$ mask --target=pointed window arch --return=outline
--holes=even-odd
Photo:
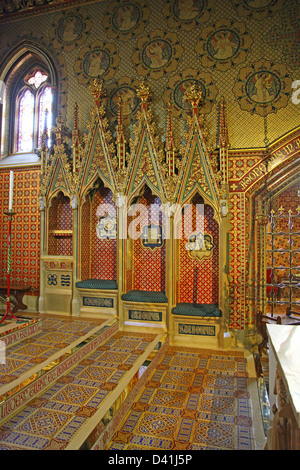
[[[17,145],[18,151],[25,152],[31,151],[33,147],[33,140],[34,118],[34,96],[30,89],[23,89],[20,95],[18,110],[18,126]]]
[[[40,147],[42,134],[45,128],[49,131],[52,125],[53,113],[53,100],[51,87],[49,83],[49,78],[47,73],[40,69],[36,69],[25,76],[16,99],[16,108],[15,119],[16,123],[15,149],[16,152],[31,152]]]

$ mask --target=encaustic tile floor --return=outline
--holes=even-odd
[[[222,449],[249,450],[255,449],[253,430],[253,411],[250,398],[247,365],[243,352],[231,351],[199,350],[173,347],[166,347],[155,366],[138,392],[122,422],[114,427],[111,439],[104,447],[108,450],[173,450],[177,449],[204,450]],[[93,416],[97,416],[98,409],[131,369],[156,335],[116,331],[95,350],[31,400],[22,408],[2,422],[0,429],[0,450],[18,450],[63,450]],[[95,327],[96,322],[83,319],[67,320],[44,316],[43,331],[31,338],[9,347],[7,353],[7,364],[0,375],[0,385],[7,384],[31,365],[41,362],[43,358],[71,342]]]
[[[253,436],[253,424],[248,383],[247,363],[242,353],[207,350],[190,350],[181,348],[169,347],[147,383],[144,387],[134,405],[115,434],[107,448],[112,450],[152,449],[175,450],[207,450],[228,449],[251,450],[255,448]]]

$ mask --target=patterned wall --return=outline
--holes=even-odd
[[[166,272],[166,248],[165,241],[161,241],[158,246],[152,245],[145,246],[143,238],[132,240],[132,248],[130,256],[132,256],[132,269],[131,273],[132,277],[132,289],[139,290],[160,292],[165,292]],[[145,213],[145,217],[139,217],[140,223],[136,230],[144,231],[146,237],[147,235],[146,227],[151,223],[154,227],[162,225],[162,220],[160,210],[159,212],[160,199],[154,196],[149,195],[139,198],[138,203],[143,205],[149,209],[149,212]],[[150,208],[151,206],[153,209],[150,217]],[[129,224],[133,220],[129,217]]]
[[[39,168],[30,168],[25,172],[21,170],[14,171],[14,202],[13,209],[16,213],[13,218],[12,224],[11,247],[12,267],[11,282],[24,282],[32,285],[34,291],[30,293],[38,296],[39,286],[39,267],[40,245],[40,213],[38,207],[38,203],[40,180]],[[8,224],[8,219],[4,212],[8,208],[9,186],[9,171],[0,170],[0,199],[1,203],[0,208],[0,255],[1,277],[5,282],[7,276]]]
[[[69,197],[65,196],[61,192],[54,198],[53,198],[51,206],[49,210],[49,227],[48,250],[48,254],[53,255],[72,256],[72,234],[67,232],[73,230],[73,215]],[[57,231],[65,232],[58,235]]]
[[[177,280],[177,301],[189,303],[219,303],[219,227],[217,221],[213,218],[214,212],[210,206],[205,205],[204,214],[204,233],[210,236],[214,246],[212,256],[208,259],[199,259],[191,257],[191,252],[186,247],[189,240],[183,236],[179,242],[179,271],[176,276]],[[185,217],[185,222],[190,223],[191,227],[195,228],[195,207],[193,207],[193,211],[188,213],[188,221]]]
[[[112,192],[106,188],[102,188],[101,192],[96,192],[92,200],[90,220],[90,235],[89,233],[90,241],[90,251],[86,253],[82,251],[82,257],[90,256],[90,268],[91,278],[93,279],[116,280],[117,276],[117,238],[100,239],[97,235],[97,227],[100,217],[104,217],[109,210],[109,207],[115,207],[113,200]]]
[[[123,113],[126,124],[134,123],[138,106],[135,87],[146,78],[152,91],[152,110],[163,141],[166,128],[166,105],[170,99],[173,103],[173,124],[177,146],[183,142],[188,108],[185,99],[185,90],[192,81],[197,81],[203,93],[204,101],[202,111],[209,129],[209,143],[216,143],[218,121],[216,105],[223,95],[226,101],[229,141],[232,149],[237,149],[235,154],[231,153],[229,164],[230,188],[230,217],[229,280],[233,289],[230,310],[230,328],[245,328],[245,267],[247,228],[247,209],[241,180],[263,158],[260,152],[241,157],[238,149],[263,147],[299,125],[299,106],[291,101],[292,82],[300,79],[299,6],[296,0],[149,0],[94,2],[37,16],[24,16],[23,20],[2,23],[0,28],[1,58],[15,45],[24,39],[36,40],[51,51],[61,76],[61,90],[68,127],[72,129],[74,103],[79,104],[79,128],[85,132],[92,102],[88,86],[98,74],[103,78],[107,94],[106,108],[113,135],[115,135],[116,105],[118,95],[123,97]],[[152,290],[162,290],[163,280],[159,266],[163,265],[162,257],[153,263],[153,275]],[[141,288],[151,282],[140,274],[127,270],[128,278]],[[142,253],[140,240],[133,249],[138,258],[149,261],[150,249]],[[184,273],[186,281],[198,276],[193,269]],[[100,273],[96,268],[94,276],[113,276],[113,272]],[[93,254],[100,250],[94,242]],[[184,298],[191,298],[191,290]],[[209,293],[210,298],[215,298],[215,293]],[[87,275],[86,265],[83,272]]]
[[[137,106],[137,99],[133,86],[137,82],[147,79],[153,92],[153,108],[160,128],[164,132],[166,124],[166,105],[170,99],[174,102],[175,126],[178,143],[182,139],[187,108],[184,95],[187,86],[191,80],[197,80],[203,92],[204,100],[203,111],[210,129],[210,139],[215,142],[217,130],[217,113],[216,104],[223,95],[227,103],[229,137],[232,148],[247,148],[265,145],[265,140],[270,142],[297,125],[299,109],[291,102],[292,82],[299,79],[299,11],[297,0],[174,0],[134,0],[130,2],[124,1],[87,2],[82,6],[37,16],[24,16],[23,21],[12,21],[1,24],[0,38],[4,53],[15,44],[27,37],[34,39],[34,34],[39,37],[39,42],[54,51],[56,63],[65,63],[64,72],[67,76],[66,93],[68,104],[67,113],[68,125],[72,128],[72,111],[76,101],[80,106],[80,126],[84,131],[91,103],[88,85],[98,74],[103,78],[108,92],[107,107],[112,119],[116,118],[115,99],[118,94],[123,94],[125,112],[129,120],[134,118]]]
[[[86,280],[91,278],[90,271],[90,257],[86,254],[90,253],[90,215],[91,207],[90,198],[87,198],[85,202],[82,207],[81,216],[81,220],[80,224],[81,228],[80,240],[81,246],[81,257],[80,264],[81,272],[80,277],[81,275],[81,280]]]

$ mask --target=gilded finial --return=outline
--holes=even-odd
[[[78,130],[78,106],[77,102],[75,102],[74,109],[74,129],[77,130]]]
[[[143,105],[144,105],[150,100],[151,94],[150,88],[146,81],[143,81],[141,84],[139,89],[137,90],[137,94],[138,96],[141,100]]]
[[[105,97],[105,91],[103,85],[103,79],[102,81],[99,75],[97,78],[95,78],[93,82],[90,86],[90,91],[95,101],[97,101],[103,97],[104,95]]]
[[[57,128],[61,130],[63,125],[63,119],[61,115],[59,115],[56,119],[56,124]]]
[[[190,103],[193,109],[198,108],[200,102],[202,102],[202,91],[197,83],[193,83],[186,92],[186,98],[189,103]]]

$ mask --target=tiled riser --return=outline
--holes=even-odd
[[[0,335],[0,340],[4,342],[6,347],[8,347],[25,339],[28,339],[42,330],[42,320],[28,320],[28,323],[24,318],[24,323],[15,323],[11,322],[11,326],[9,323],[2,327],[0,331],[1,337]]]
[[[140,392],[142,387],[144,386],[150,375],[166,350],[168,346],[168,340],[166,340],[152,361],[143,374],[138,380],[133,389],[124,402],[118,411],[116,415],[112,420],[107,426],[105,430],[101,433],[99,439],[94,444],[91,450],[104,450],[112,438],[118,427],[127,414],[130,410],[138,396]]]
[[[22,384],[21,376],[17,381],[12,382],[7,386],[0,387],[0,396],[5,396],[14,395],[6,400],[0,405],[0,424],[6,419],[14,414],[29,401],[44,390],[70,370],[81,360],[82,360],[96,349],[119,328],[117,321],[114,326],[106,329],[90,341],[83,346],[78,348],[73,344],[61,349],[60,353],[52,357],[53,361],[53,365],[51,367],[51,356],[45,361],[40,364],[37,368],[33,369],[34,373],[30,376],[30,372],[26,374],[30,377],[27,377]],[[17,392],[13,393],[14,389],[21,389]],[[75,352],[70,352],[73,346]],[[30,384],[26,386],[27,382],[31,382]],[[69,353],[66,355],[66,348]]]
[[[19,411],[2,423],[0,430],[0,449],[37,449],[41,450],[68,449],[79,449],[99,423],[104,427],[109,417],[111,407],[115,406],[116,398],[120,397],[127,384],[138,379],[138,371],[159,340],[155,335],[135,334],[116,332],[94,350],[90,349],[90,354],[77,357],[76,366],[68,370],[43,391],[32,399]]]

